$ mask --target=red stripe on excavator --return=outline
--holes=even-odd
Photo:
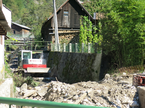
[[[31,67],[42,68],[46,68],[47,67],[46,64],[23,64],[23,69],[28,69],[26,68]]]

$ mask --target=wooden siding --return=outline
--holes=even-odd
[[[86,16],[86,14],[83,10],[82,7],[78,6],[80,5],[75,2],[71,0],[65,4],[58,12],[57,14],[58,24],[58,28],[80,28],[80,17],[81,15],[85,16],[84,15]],[[49,20],[51,20],[51,27],[54,28],[54,24],[53,17]],[[67,17],[64,16],[64,11],[67,11],[68,13],[68,20]],[[67,23],[67,24],[64,23],[68,22]],[[69,21],[66,21],[67,20]]]
[[[65,30],[71,31],[77,29],[79,32],[80,26],[80,20],[81,16],[88,16],[90,20],[94,23],[94,22],[96,23],[92,17],[85,9],[77,0],[67,0],[57,11],[58,28],[60,32],[60,30],[64,31],[64,36],[70,35],[66,33]],[[42,36],[45,41],[52,41],[52,36],[54,33],[54,24],[53,17],[55,16],[51,15],[48,20],[44,23],[41,30]],[[68,13],[68,15],[66,15],[65,16],[69,16],[64,18],[64,12],[64,10],[66,14]],[[59,36],[63,34],[59,33]]]
[[[20,26],[14,25],[12,23],[12,29],[16,31],[18,34],[21,33],[22,32],[22,28],[18,27]],[[18,32],[19,32],[20,33],[18,33]]]
[[[13,34],[17,34],[21,35],[22,33],[23,31],[25,35],[26,32],[27,33],[31,32],[30,31],[26,29],[20,27],[16,25],[12,24],[12,28],[11,33]]]

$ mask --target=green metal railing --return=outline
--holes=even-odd
[[[73,104],[61,103],[46,101],[31,100],[25,99],[11,98],[4,97],[0,97],[0,103],[7,104],[9,104],[9,108],[11,108],[11,104],[12,105],[22,106],[20,107],[23,108],[23,106],[29,106],[33,108],[35,107],[40,108],[108,108],[106,107],[89,106],[81,105]]]
[[[17,34],[9,35],[10,38],[16,38],[14,39],[21,38],[26,38],[35,37],[30,33],[27,33],[23,34]]]
[[[52,43],[49,41],[24,41],[26,40],[20,41],[15,41],[15,40],[13,41],[9,40],[11,41],[6,41],[5,43],[6,51],[11,51],[15,45],[15,47],[17,47],[21,46],[24,48],[22,49],[29,50],[43,50],[41,49],[50,51],[65,52],[81,53],[100,53],[102,49],[101,45],[100,45],[96,43],[90,43],[86,44],[82,43],[83,44],[77,43],[62,43],[58,44]]]
[[[14,46],[18,48],[20,46],[24,47],[23,48],[23,49],[28,50],[40,50],[41,48],[41,50],[45,48],[46,50],[50,50],[50,43],[52,42],[48,41],[28,41],[22,40],[24,41],[5,41],[5,45],[6,51],[12,51]]]
[[[65,52],[69,52],[82,53],[99,53],[102,49],[97,43],[95,44],[90,43],[86,44],[82,43],[83,44],[77,43],[73,43],[65,44],[67,43],[59,44],[51,43],[51,51]]]

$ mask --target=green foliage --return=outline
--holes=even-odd
[[[13,42],[17,42],[19,41],[13,38],[11,38],[6,40],[5,41],[5,50],[7,46],[8,47],[9,47],[10,50],[15,50],[19,47],[18,46],[14,45],[12,45]]]
[[[93,26],[92,22],[89,20],[87,16],[83,16],[82,18],[81,16],[80,23],[80,32],[79,37],[80,35],[79,39],[80,43],[88,44],[89,43],[99,43],[100,46],[101,44],[101,43],[103,40],[103,38],[101,34],[102,31],[101,30],[102,26],[100,21],[99,24],[97,26]]]
[[[87,9],[87,10],[93,17],[95,11],[97,14],[99,12],[103,12],[107,10],[105,9],[109,9],[111,5],[111,1],[113,0],[84,0],[83,6],[84,4],[85,9]]]
[[[24,78],[22,73],[21,72],[19,73],[15,73],[14,72],[13,77],[15,84],[15,86],[18,87],[22,86],[22,84],[27,83],[29,85],[30,85],[34,87],[39,85],[39,82],[34,81],[32,77],[30,76],[26,76],[28,77]]]
[[[29,76],[27,76],[24,82],[28,84],[29,85],[35,86],[34,87],[39,85],[39,82],[37,82],[33,80],[33,77]]]
[[[29,75],[26,79],[26,83],[29,84],[31,84],[33,80],[34,79],[30,76]]]
[[[51,12],[52,14],[52,9],[49,8],[52,8],[52,2],[53,4],[52,0],[34,0],[36,1],[32,0],[3,0],[3,4],[5,4],[12,12],[12,20],[18,22],[22,23],[21,22],[22,18],[25,13],[27,12],[29,13],[29,8],[32,4],[36,5],[36,8],[38,4],[39,5],[45,4],[46,7],[44,7],[40,10],[44,11],[39,14],[41,14],[47,10],[47,12]],[[61,4],[67,0],[56,0],[56,5],[57,9],[60,5],[63,5]],[[31,14],[29,14],[29,16],[33,15]],[[45,10],[42,9],[46,8],[45,9]]]
[[[5,53],[5,59],[4,57],[5,63],[5,78],[8,78],[13,76],[12,72],[11,71],[7,61],[8,61],[8,53]]]
[[[140,34],[144,33],[140,31],[142,31],[139,27],[138,25],[143,24],[144,26],[145,21],[143,17],[145,14],[144,9],[145,11],[144,5],[144,1],[140,0],[139,1],[135,0],[125,0],[119,1],[116,0],[112,1],[112,7],[110,13],[108,13],[108,16],[111,17],[111,22],[116,23],[116,27],[118,28],[116,31],[117,37],[121,38],[116,41],[120,41],[119,44],[122,48],[120,52],[122,52],[121,57],[122,55],[122,60],[126,62],[120,64],[124,64],[126,66],[132,65],[136,65],[141,64],[141,63],[143,60],[142,55],[142,51],[139,51],[140,49],[144,48],[137,43],[141,41],[139,40],[138,40],[141,35],[141,37],[144,36]],[[142,3],[139,2],[143,1],[142,2]]]
[[[83,32],[84,34],[84,29],[82,20],[80,18],[80,30],[79,39],[80,43],[84,43],[85,41],[83,34],[84,36]]]
[[[92,43],[93,36],[92,31],[93,30],[92,27],[92,22],[88,19],[87,18],[88,26],[88,42],[91,43]]]
[[[143,64],[144,58],[145,58],[144,53],[145,36],[144,32],[145,28],[145,18],[144,20],[145,14],[145,1],[143,0],[108,0],[110,1],[102,0],[84,0],[84,6],[91,14],[92,16],[95,11],[97,14],[97,20],[98,18],[99,22],[101,25],[97,24],[102,28],[98,30],[98,34],[94,35],[93,41],[97,41],[97,36],[102,34],[103,38],[103,49],[105,53],[111,55],[112,57],[112,64],[116,64],[120,67],[123,66],[127,66]]]
[[[13,73],[13,77],[12,75],[16,88],[17,87],[23,86],[22,85],[25,81],[25,80],[21,72],[17,73]]]

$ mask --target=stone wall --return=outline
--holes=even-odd
[[[90,81],[88,80],[94,81],[98,81],[99,79],[100,69],[102,53],[95,54],[83,53],[75,53],[57,52],[50,52],[48,58],[48,67],[52,68],[51,69],[51,73],[50,75],[58,78],[59,81],[63,81],[69,83],[73,83],[83,81]]]
[[[0,97],[14,97],[14,93],[13,80],[12,78],[7,78],[7,80],[6,78],[2,84],[0,84]],[[5,104],[0,104],[0,108],[9,108],[9,105]]]

